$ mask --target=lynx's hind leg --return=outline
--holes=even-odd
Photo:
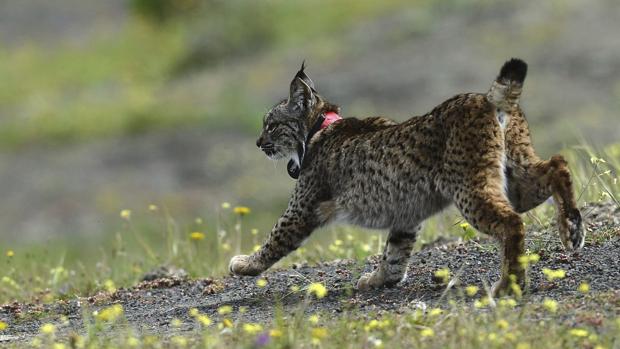
[[[525,233],[523,223],[519,214],[515,212],[500,190],[496,190],[483,186],[479,188],[463,188],[457,191],[455,197],[455,204],[467,221],[479,231],[497,238],[501,245],[501,273],[500,280],[493,286],[493,295],[497,296],[514,291],[514,284],[524,287],[526,278],[525,271],[518,259],[524,252],[524,239]]]
[[[571,176],[565,159],[560,155],[555,155],[548,160],[543,161],[536,155],[532,146],[526,121],[521,112],[513,114],[506,135],[507,169],[508,191],[509,200],[517,212],[522,213],[534,208],[552,196],[556,206],[556,213],[559,236],[565,248],[569,250],[583,247],[585,240],[585,232],[581,215],[576,205],[573,192]]]
[[[418,231],[421,228],[418,226],[410,231],[390,230],[388,237],[380,263],[374,271],[365,274],[361,276],[357,284],[358,289],[362,290],[371,288],[392,287],[402,280],[405,274]]]

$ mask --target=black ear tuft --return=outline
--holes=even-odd
[[[316,92],[315,89],[313,81],[308,77],[304,70],[305,70],[305,59],[302,63],[300,70],[296,73],[295,77],[298,78],[299,78],[305,82],[314,92]]]
[[[526,76],[527,72],[527,64],[522,60],[517,58],[513,58],[508,61],[504,63],[497,78],[497,80],[507,80],[515,82],[522,84]]]

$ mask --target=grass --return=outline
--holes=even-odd
[[[265,341],[273,348],[298,347],[456,347],[475,348],[479,347],[554,348],[568,347],[611,348],[619,346],[620,320],[606,318],[601,325],[565,323],[562,319],[573,312],[572,305],[526,304],[514,310],[484,301],[484,297],[468,306],[447,299],[445,309],[437,316],[414,310],[401,314],[350,314],[334,318],[326,313],[318,323],[306,318],[286,322],[276,316],[271,324],[249,324],[220,320],[191,335],[180,332],[167,339],[138,334],[128,329],[113,338],[96,335],[111,326],[123,326],[122,309],[110,310],[108,315],[85,322],[87,335],[77,338],[56,338],[52,329],[44,329],[34,342],[47,347],[57,341],[84,341],[85,345],[126,347],[134,344],[145,348],[165,346],[170,347],[198,346],[209,347],[250,346],[257,341]],[[75,246],[76,241],[54,241],[44,245],[17,248],[3,251],[4,266],[0,274],[0,304],[16,300],[45,303],[136,284],[145,272],[162,265],[171,265],[186,269],[191,276],[223,275],[230,256],[253,250],[265,238],[266,232],[252,229],[254,209],[224,203],[207,223],[201,219],[179,225],[164,209],[152,205],[140,211],[119,210],[119,231],[105,239]],[[602,200],[617,201],[620,188],[618,177],[620,144],[597,150],[582,145],[563,152],[569,161],[580,203]],[[284,260],[282,264],[306,261],[314,262],[344,258],[361,260],[370,255],[380,253],[383,247],[383,235],[354,228],[343,226],[328,228],[314,235],[306,244]],[[421,234],[420,244],[434,240],[439,232],[461,238],[473,238],[477,233],[461,222],[460,216],[451,213],[432,219]],[[528,216],[529,223],[545,229],[553,219],[553,210],[546,204]],[[604,293],[588,295],[593,301],[618,303],[617,295]],[[199,314],[193,318],[206,324],[207,320]],[[544,249],[545,242],[538,244]]]
[[[598,325],[579,323],[575,326],[563,323],[562,314],[570,310],[564,305],[559,307],[545,306],[539,304],[527,305],[515,309],[511,302],[505,302],[492,306],[463,306],[449,301],[445,309],[413,310],[405,314],[359,314],[354,311],[337,318],[330,318],[329,314],[314,314],[306,317],[302,312],[297,313],[292,320],[285,321],[279,313],[271,324],[263,325],[230,320],[227,316],[233,312],[243,312],[242,308],[220,307],[220,320],[212,319],[194,309],[190,310],[194,321],[201,325],[201,330],[189,335],[179,329],[183,324],[180,320],[174,321],[171,336],[165,339],[155,336],[141,336],[126,328],[122,306],[113,306],[93,315],[86,336],[75,335],[68,340],[73,347],[133,347],[154,348],[167,347],[174,348],[193,347],[216,348],[224,347],[313,348],[408,348],[412,347],[429,348],[445,347],[476,348],[564,348],[571,347],[594,348],[615,348],[619,344],[620,318],[604,320]],[[34,346],[53,347],[58,339],[55,334],[55,326],[45,323],[41,328],[41,334],[33,340]],[[102,339],[96,335],[109,328],[117,328],[115,337]],[[617,296],[603,295],[597,297],[596,301],[619,301]],[[314,295],[307,295],[307,302],[313,302]]]

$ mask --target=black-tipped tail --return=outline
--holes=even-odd
[[[497,78],[497,82],[498,81],[506,80],[522,84],[524,82],[527,72],[527,64],[523,60],[516,58],[512,58],[503,65]]]

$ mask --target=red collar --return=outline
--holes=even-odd
[[[329,125],[342,119],[338,114],[332,111],[331,111],[324,114],[324,119],[319,129],[323,129],[329,126]]]

